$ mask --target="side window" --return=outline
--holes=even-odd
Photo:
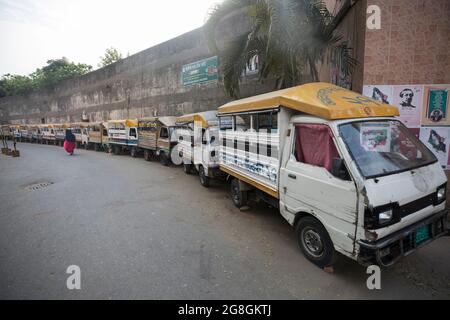
[[[277,119],[278,113],[274,111],[270,111],[270,112],[259,113],[254,117],[256,118],[255,123],[255,127],[258,132],[261,132],[274,133],[278,131],[278,123]]]
[[[232,116],[222,116],[224,117],[220,117],[219,120],[220,130],[224,131],[231,130],[233,129],[232,120]]]
[[[162,127],[160,131],[160,138],[169,138],[169,136],[168,131],[166,127]]]
[[[108,134],[106,129],[103,129],[103,136],[107,136]]]
[[[250,130],[251,129],[252,119],[252,115],[247,114],[243,114],[239,116],[234,116],[235,130],[236,131],[243,131],[245,132]]]
[[[326,125],[318,124],[297,124],[295,127],[295,139],[294,154],[297,161],[303,163],[312,165],[324,168],[336,177],[343,180],[350,180],[350,177],[346,168],[337,150],[333,140],[333,135],[330,128]]]
[[[129,133],[130,137],[135,137],[135,138],[137,137],[136,128],[130,128],[130,129]]]

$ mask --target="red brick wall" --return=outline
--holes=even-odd
[[[450,0],[367,0],[367,5],[378,5],[381,9],[381,30],[366,30],[364,62],[364,84],[450,84]]]

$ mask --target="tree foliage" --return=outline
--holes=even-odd
[[[100,67],[104,67],[118,61],[122,59],[122,54],[115,48],[111,47],[106,49],[104,56],[100,57],[101,60],[99,64],[97,65]]]
[[[319,80],[317,65],[325,61],[334,63],[346,76],[351,74],[356,62],[351,55],[351,50],[341,34],[336,30],[336,23],[334,18],[327,9],[323,1],[315,0],[226,0],[212,9],[205,27],[211,49],[221,56],[225,90],[232,97],[237,98],[239,94],[239,83],[248,63],[255,55],[259,56],[260,63],[259,72],[260,80],[273,76],[276,80],[276,88],[280,89],[300,84],[306,74],[315,81]],[[218,48],[215,36],[218,25],[229,15],[240,10],[246,11],[251,23],[250,30],[228,43],[221,52]]]
[[[68,60],[67,58],[63,57],[64,58],[53,60],[48,60],[46,66],[36,69],[36,71],[27,76],[6,74],[0,79],[0,97],[16,95],[23,95],[39,89],[55,85],[64,80],[86,74],[93,69],[90,65],[79,63],[77,64]]]

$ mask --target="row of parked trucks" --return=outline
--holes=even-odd
[[[281,214],[295,229],[300,249],[310,261],[321,267],[331,266],[338,252],[364,265],[376,264],[384,266],[392,265],[400,258],[444,235],[449,235],[446,206],[446,176],[433,153],[397,119],[398,109],[348,90],[326,83],[313,83],[230,102],[213,111],[202,112],[175,117],[171,116],[107,121],[102,123],[82,123],[67,125],[10,126],[9,135],[22,140],[61,144],[64,129],[71,127],[80,146],[97,150],[103,149],[115,154],[129,152],[134,158],[141,154],[147,161],[157,157],[165,165],[172,163],[182,166],[186,174],[198,173],[202,186],[209,187],[212,179],[229,182],[232,202],[239,208],[263,201],[278,209]]]

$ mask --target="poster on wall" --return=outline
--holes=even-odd
[[[423,102],[422,121],[422,125],[434,125],[438,126],[445,125],[450,125],[449,103],[450,93],[449,95],[450,86],[424,86]]]
[[[422,127],[420,130],[420,140],[434,153],[442,167],[446,168],[448,164],[449,160],[449,127]]]
[[[363,95],[373,99],[381,102],[384,103],[393,105],[393,87],[389,85],[367,85],[363,87]]]
[[[423,86],[404,85],[402,86],[394,86],[393,93],[393,105],[398,107],[400,115],[399,118],[407,127],[418,127],[420,126],[423,98]]]

